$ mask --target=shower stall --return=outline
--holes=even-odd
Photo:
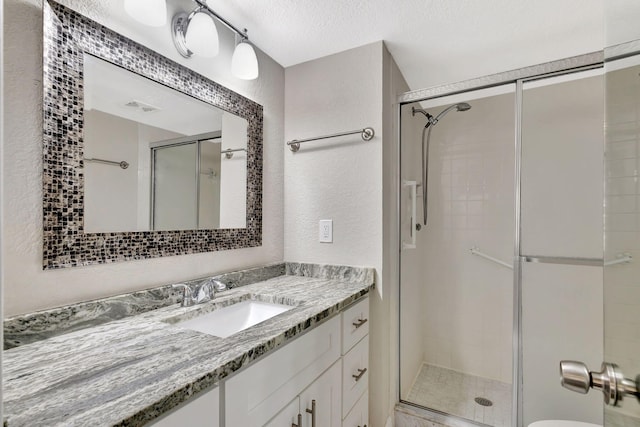
[[[411,92],[400,96],[399,117],[400,206],[399,305],[399,407],[406,413],[449,426],[485,425],[498,427],[523,426],[544,419],[569,419],[603,425],[602,397],[593,392],[584,397],[561,388],[558,370],[560,360],[580,360],[595,368],[604,360],[603,317],[604,84],[602,54],[592,54],[453,85]]]

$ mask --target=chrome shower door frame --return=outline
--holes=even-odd
[[[525,260],[521,250],[521,171],[522,149],[522,117],[523,83],[603,67],[604,55],[602,51],[582,55],[451,84],[411,91],[398,95],[396,102],[396,119],[399,124],[396,129],[395,141],[397,153],[399,177],[396,186],[398,194],[397,201],[397,230],[399,240],[398,265],[401,266],[402,256],[401,204],[402,180],[401,139],[402,107],[408,104],[510,84],[515,84],[515,133],[514,137],[515,153],[514,182],[514,217],[513,299],[512,408],[512,427],[523,427],[522,364],[522,264]],[[398,310],[398,330],[396,336],[397,355],[396,378],[396,398],[399,405],[443,424],[463,427],[483,425],[475,422],[402,400],[400,385],[402,353],[400,336],[402,332],[401,315],[402,269],[398,267],[398,284],[395,294]]]

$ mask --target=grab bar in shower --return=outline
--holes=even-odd
[[[632,262],[633,258],[631,254],[627,253],[621,253],[623,254],[618,254],[614,260],[612,260],[604,262],[604,266],[611,266],[621,264],[627,264]]]
[[[482,252],[476,247],[472,247],[469,252],[473,255],[475,255],[493,262],[507,268],[512,269],[513,269],[513,266],[503,261],[488,255]]]
[[[632,256],[628,253],[621,253],[616,255],[615,259],[609,261],[605,261],[601,258],[591,258],[569,257],[541,256],[523,256],[524,262],[533,263],[560,264],[567,265],[590,266],[613,266],[615,265],[631,263],[633,260]]]
[[[373,127],[368,127],[352,131],[342,132],[333,134],[310,138],[297,140],[298,139],[291,140],[286,143],[289,147],[292,152],[297,152],[300,148],[300,144],[302,143],[319,140],[338,137],[352,135],[356,134],[360,134],[364,141],[369,141],[374,138],[375,133]]]
[[[129,163],[125,161],[115,161],[96,158],[83,158],[84,161],[88,162],[92,162],[111,165],[115,165],[118,166],[123,169],[127,169],[129,167]]]
[[[410,231],[411,243],[407,243],[403,241],[402,246],[402,250],[409,249],[416,249],[416,222],[417,200],[417,182],[413,181],[403,180],[403,187],[409,187],[411,192],[411,208]]]

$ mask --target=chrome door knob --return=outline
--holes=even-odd
[[[631,395],[636,397],[640,402],[640,375],[634,380],[626,379],[616,364],[610,363],[602,363],[601,372],[590,372],[584,363],[577,361],[561,361],[560,365],[561,385],[568,389],[585,395],[591,388],[597,389],[603,392],[605,404],[614,406],[618,406],[623,399],[625,395]]]
[[[591,378],[590,373],[587,367],[584,363],[577,361],[561,361],[560,366],[561,384],[563,387],[575,392],[583,394],[587,394],[591,386]]]

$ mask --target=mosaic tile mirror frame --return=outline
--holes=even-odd
[[[44,2],[43,32],[43,269],[52,269],[176,255],[260,246],[262,237],[262,166],[263,110],[262,106],[55,2]],[[83,53],[98,57],[243,118],[247,120],[247,185],[246,228],[195,230],[85,233],[83,227],[84,218],[83,131]]]

